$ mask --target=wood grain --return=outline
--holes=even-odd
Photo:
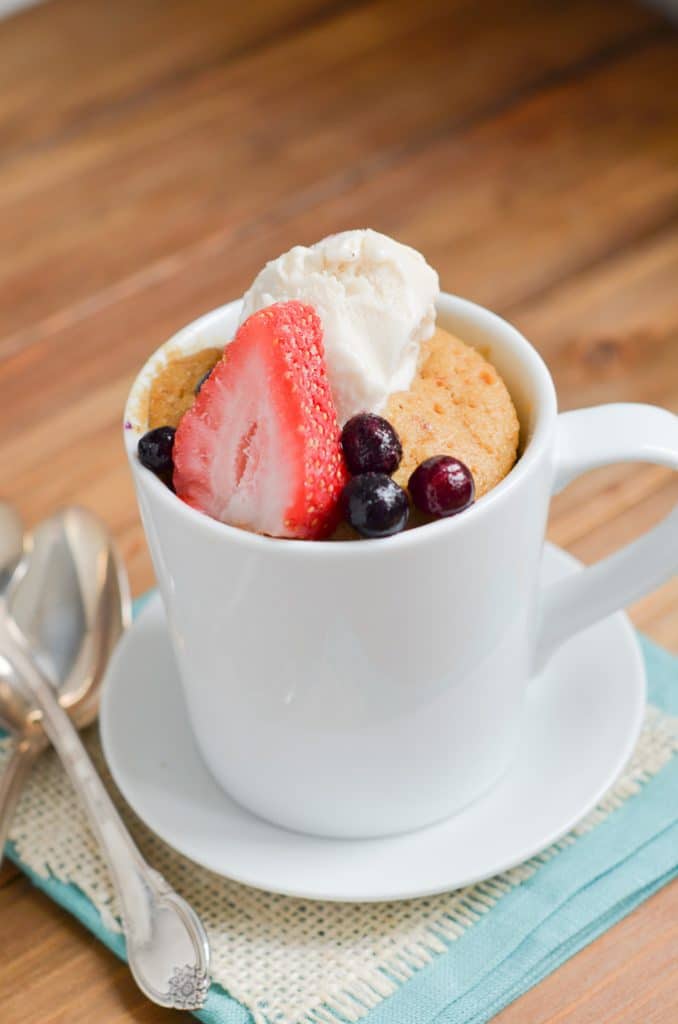
[[[152,574],[120,442],[121,405],[136,368],[157,344],[192,317],[240,293],[265,259],[291,246],[348,226],[368,224],[418,246],[439,269],[444,287],[489,305],[513,319],[543,353],[554,375],[562,408],[613,400],[652,401],[678,411],[678,116],[676,32],[652,9],[629,2],[517,0],[422,0],[251,0],[243,5],[181,0],[55,0],[0,23],[0,475],[2,495],[16,502],[30,524],[66,501],[80,501],[102,514],[119,540],[137,593],[151,585]],[[0,873],[0,975],[2,1024],[155,1022],[181,1019],[143,1001],[122,965],[9,866]],[[667,1024],[678,1017],[677,887],[674,883],[497,1017],[504,1024],[611,1022]],[[678,484],[666,470],[650,466],[605,468],[580,480],[555,500],[548,535],[586,561],[594,561],[657,520],[677,500]],[[632,608],[633,621],[664,645],[678,652],[678,580],[674,580]]]

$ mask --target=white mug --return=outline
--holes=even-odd
[[[539,354],[514,327],[484,308],[448,294],[438,304],[438,324],[487,354],[509,387],[521,421],[522,453],[514,468],[498,486],[461,514],[384,539],[355,542],[288,541],[256,535],[215,521],[183,503],[136,459],[136,444],[145,428],[147,382],[171,354],[227,343],[237,327],[240,302],[230,303],[189,325],[152,355],[132,387],[127,406],[125,439],[143,520],[179,666],[189,719],[203,758],[220,786],[250,811],[290,829],[326,836],[369,837],[416,829],[453,814],[493,786],[508,767],[520,738],[521,712],[529,679],[564,640],[664,581],[678,568],[678,509],[648,533],[613,556],[539,591],[539,568],[551,495],[584,471],[613,462],[646,461],[678,468],[678,417],[657,407],[628,404],[607,405],[558,415],[553,382]]]

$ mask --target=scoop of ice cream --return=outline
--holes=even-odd
[[[327,370],[340,424],[359,411],[380,412],[391,393],[408,389],[415,374],[421,342],[432,336],[435,322],[435,302],[439,292],[438,276],[419,252],[382,234],[367,229],[348,231],[329,236],[310,247],[297,246],[266,264],[244,296],[241,322],[254,312],[275,302],[298,299],[312,305],[320,316],[323,328]]]

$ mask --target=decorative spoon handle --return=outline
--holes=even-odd
[[[27,780],[36,758],[44,748],[44,744],[37,744],[22,740],[14,745],[8,761],[0,778],[0,867],[2,863],[5,847],[20,795]]]
[[[194,1011],[203,1005],[209,986],[209,945],[202,923],[190,906],[174,892],[162,876],[147,864],[131,838],[84,748],[76,730],[56,699],[49,681],[31,655],[23,638],[7,619],[0,619],[0,648],[21,676],[23,684],[42,713],[44,729],[56,750],[88,816],[90,824],[109,866],[120,905],[126,938],[129,967],[141,990],[158,1005]]]

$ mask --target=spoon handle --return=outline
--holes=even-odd
[[[0,867],[2,864],[4,852],[11,824],[15,813],[19,798],[35,760],[43,747],[36,745],[31,745],[28,741],[22,740],[14,745],[8,761],[0,778]]]
[[[76,730],[54,696],[52,686],[32,657],[23,639],[6,620],[0,620],[0,648],[21,676],[23,684],[42,713],[44,729],[56,750],[88,816],[90,825],[108,863],[120,905],[127,946],[127,957],[133,976],[144,993],[158,1005],[194,1011],[203,1005],[209,986],[209,946],[203,926],[193,909],[173,891],[163,877],[146,863],[130,836],[84,748]]]

